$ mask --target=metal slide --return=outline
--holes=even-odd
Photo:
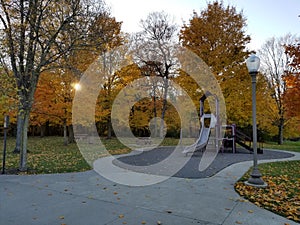
[[[215,126],[216,120],[215,116],[211,114],[204,114],[201,118],[201,129],[199,137],[196,142],[192,145],[186,147],[183,151],[184,154],[192,153],[195,151],[204,149],[207,146],[210,134],[211,128],[213,128]],[[205,124],[205,119],[210,119],[210,123],[209,127],[206,127]]]

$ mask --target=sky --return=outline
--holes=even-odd
[[[224,5],[234,6],[239,12],[243,11],[243,15],[247,20],[246,34],[251,36],[251,42],[247,47],[251,50],[258,50],[267,39],[274,37],[280,37],[290,33],[300,36],[300,14],[300,0],[223,0]],[[213,2],[210,0],[104,0],[111,9],[112,15],[118,21],[123,21],[122,30],[125,32],[131,33],[141,30],[139,23],[141,19],[145,19],[149,13],[157,11],[164,11],[174,18],[174,20],[180,27],[191,19],[194,11],[198,13],[201,11],[206,9],[208,2]]]

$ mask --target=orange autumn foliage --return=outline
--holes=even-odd
[[[291,72],[285,75],[284,80],[285,81],[287,90],[284,96],[285,101],[285,105],[287,112],[288,116],[293,118],[296,122],[295,127],[296,125],[298,132],[300,129],[300,44],[296,44],[298,45],[294,45],[286,46],[286,51],[293,60],[291,61],[290,65],[292,69]]]
[[[43,125],[48,121],[52,125],[61,125],[63,120],[69,125],[71,122],[72,100],[74,96],[74,91],[75,91],[73,86],[76,82],[74,77],[70,74],[61,74],[57,72],[44,72],[41,76],[35,94],[35,100],[33,106],[31,117],[31,125]]]

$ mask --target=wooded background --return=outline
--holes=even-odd
[[[169,82],[175,82],[188,93],[198,108],[199,99],[203,94],[202,90],[190,76],[176,68],[176,62],[170,60],[175,45],[180,45],[194,52],[208,65],[220,84],[225,99],[228,124],[235,124],[246,131],[251,131],[251,80],[244,62],[251,52],[246,47],[252,38],[246,34],[247,21],[242,12],[238,12],[235,7],[227,6],[217,1],[210,3],[199,13],[195,12],[188,22],[181,27],[177,27],[165,12],[152,12],[145,20],[141,20],[142,31],[135,34],[122,33],[122,22],[117,22],[104,2],[88,0],[50,1],[33,0],[27,1],[6,0],[1,2],[0,11],[1,29],[0,33],[1,55],[0,123],[3,123],[5,115],[11,115],[10,135],[15,135],[21,143],[26,135],[66,135],[66,143],[73,141],[72,122],[72,103],[78,82],[86,69],[100,56],[119,46],[124,46],[124,51],[128,52],[133,51],[133,63],[116,72],[101,86],[97,103],[95,120],[99,135],[109,137],[115,136],[111,126],[111,107],[116,96],[126,85],[139,78],[148,77],[159,77],[163,79],[153,84],[148,97],[138,101],[132,109],[129,120],[133,133],[138,136],[148,136],[150,131],[149,122],[152,118],[159,117],[163,118],[167,125],[167,136],[179,138],[180,128],[180,120],[175,109],[168,101],[171,92]],[[261,66],[257,81],[257,121],[259,136],[266,140],[277,140],[279,144],[286,138],[300,138],[300,43],[296,36],[289,34],[279,37],[274,37],[267,41],[258,52],[261,59]],[[193,119],[197,115],[189,115],[191,119],[191,137],[199,131],[194,130]],[[158,49],[154,61],[149,54],[151,49]],[[16,150],[20,152],[21,145],[17,143]]]

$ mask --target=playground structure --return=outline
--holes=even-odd
[[[199,136],[195,143],[191,145],[186,147],[183,151],[184,154],[193,153],[196,151],[204,151],[208,144],[213,145],[216,151],[220,151],[223,153],[226,148],[231,148],[233,154],[237,152],[237,144],[247,150],[251,153],[253,153],[252,138],[251,138],[239,130],[237,128],[235,124],[229,125],[223,125],[220,123],[219,106],[219,101],[217,96],[210,93],[211,92],[206,92],[200,99],[200,124],[201,124]],[[214,97],[215,103],[215,114],[204,114],[204,101],[210,96]],[[259,154],[263,154],[263,148],[260,146],[256,149]],[[221,130],[224,130],[224,135],[221,134]]]
[[[233,125],[227,125],[223,127],[225,129],[225,133],[223,138],[222,139],[222,145],[220,151],[224,152],[224,149],[229,148],[231,148],[233,153],[236,153],[237,151],[237,144],[238,144],[245,149],[252,153],[253,153],[253,143],[252,138],[248,136],[239,130],[237,128],[235,124],[231,124]],[[263,148],[262,143],[258,143],[259,145],[257,149],[257,153],[259,154],[263,154]]]
[[[221,132],[220,118],[219,113],[219,100],[217,96],[210,93],[211,92],[206,92],[200,99],[200,122],[201,124],[200,133],[198,138],[194,144],[186,147],[183,151],[184,154],[192,153],[196,151],[204,151],[209,143],[209,140],[212,140],[210,141],[214,142],[209,144],[215,145],[214,146],[217,152],[220,148]],[[213,98],[214,96],[215,104],[215,114],[212,113],[208,114],[204,114],[204,103],[207,98],[212,96]],[[213,133],[215,135],[210,135]]]

